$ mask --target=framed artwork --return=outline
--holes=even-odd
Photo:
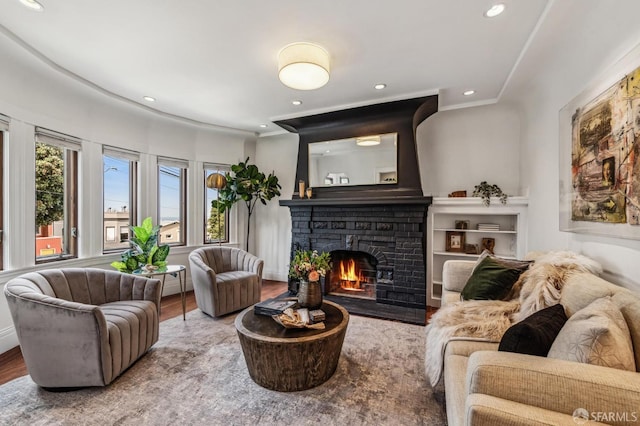
[[[448,252],[460,252],[464,253],[465,249],[465,232],[450,231],[446,231],[446,243],[445,250]]]
[[[575,98],[560,111],[560,230],[623,238],[640,239],[640,84],[640,46],[612,67],[614,71],[593,84]]]

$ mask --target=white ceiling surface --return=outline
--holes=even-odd
[[[549,0],[501,0],[507,7],[503,14],[491,20],[482,15],[494,2],[490,0],[271,0],[184,0],[180,1],[114,0],[101,2],[81,0],[40,0],[46,9],[42,12],[33,12],[14,0],[1,0],[0,30],[8,31],[55,64],[111,93],[165,113],[213,125],[264,133],[280,130],[271,120],[302,116],[350,107],[439,93],[440,110],[496,102]],[[299,91],[285,87],[277,78],[277,53],[285,45],[297,41],[315,42],[326,48],[331,55],[331,79],[325,87],[311,91]],[[147,94],[158,100],[150,105],[141,98]],[[375,83],[387,83],[386,90],[373,90]],[[477,90],[475,95],[466,98],[461,92],[470,89]],[[297,99],[304,101],[299,107],[290,103]],[[259,127],[263,122],[270,125],[265,129]]]

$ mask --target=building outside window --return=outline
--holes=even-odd
[[[215,204],[217,202],[218,190],[214,188],[207,187],[207,177],[214,173],[218,173],[222,175],[230,171],[230,166],[224,165],[208,164],[204,163],[205,193],[205,203],[204,207],[205,227],[205,244],[224,242],[228,242],[228,220],[229,216],[228,211],[222,213],[218,213]]]
[[[103,224],[104,228],[103,247],[104,252],[122,251],[129,248],[129,226],[135,225],[137,214],[137,198],[139,153],[108,147],[103,147]]]
[[[161,227],[159,235],[160,243],[175,245],[186,245],[186,177],[188,166],[188,162],[183,160],[170,159],[166,158],[158,158],[158,213],[159,223]]]
[[[82,143],[79,139],[36,127],[36,137],[35,152],[36,162],[35,166],[36,172],[36,249],[35,253],[36,263],[72,258],[77,256],[78,183],[78,159]]]

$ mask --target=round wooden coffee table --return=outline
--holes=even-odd
[[[336,370],[350,315],[341,305],[325,300],[321,308],[326,313],[325,330],[301,329],[286,329],[268,316],[254,314],[253,307],[249,307],[239,314],[235,321],[236,327],[250,376],[258,384],[266,388],[278,391],[300,391],[320,385],[329,379]]]

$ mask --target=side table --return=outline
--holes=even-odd
[[[147,271],[140,269],[133,272],[133,274],[147,277],[162,276],[161,283],[162,281],[162,286],[161,295],[164,287],[166,276],[168,274],[174,277],[178,277],[179,281],[181,300],[183,315],[183,320],[186,320],[186,267],[183,265],[168,265],[164,268],[162,268],[155,271]]]

